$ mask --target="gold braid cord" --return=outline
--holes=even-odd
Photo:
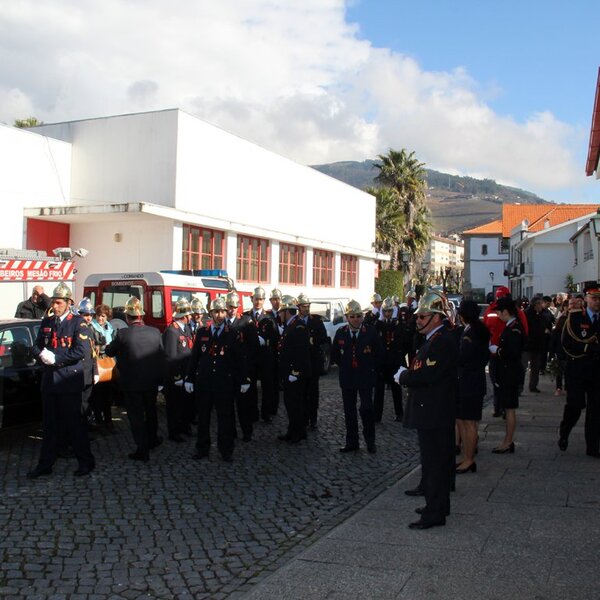
[[[561,336],[561,343],[566,354],[570,357],[575,359],[580,358],[586,356],[585,350],[580,354],[573,354],[568,352],[564,344],[564,340],[565,332],[574,340],[579,343],[583,343],[585,347],[588,344],[593,343],[598,341],[597,335],[593,335],[589,338],[583,338],[576,334],[571,327],[570,316],[575,313],[569,312],[565,325],[563,328]]]

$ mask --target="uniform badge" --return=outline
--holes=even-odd
[[[187,344],[185,339],[181,341],[181,345],[183,348],[187,347]]]
[[[224,356],[225,351],[224,350],[226,349],[222,348],[221,347],[220,354],[219,352],[220,356]]]
[[[207,347],[206,346],[204,343],[201,347],[201,351],[202,353],[206,352]]]
[[[582,328],[581,333],[581,337],[584,338],[587,336],[587,330]]]
[[[366,345],[363,351],[363,353],[367,354],[365,353],[371,353],[371,349],[370,346]]]

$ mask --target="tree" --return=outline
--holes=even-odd
[[[375,251],[390,255],[390,261],[389,268],[396,271],[400,263],[400,245],[404,229],[405,221],[404,214],[400,206],[395,190],[383,187],[384,188],[368,188],[367,192],[375,196],[376,200],[376,232]]]
[[[23,119],[16,119],[14,123],[14,127],[19,128],[28,128],[43,125],[44,123],[40,121],[35,117],[30,117]]]

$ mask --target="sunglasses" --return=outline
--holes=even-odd
[[[431,317],[432,316],[431,314],[427,314],[423,315],[424,314],[415,315],[418,320],[424,320]]]
[[[348,318],[361,318],[362,316],[362,314],[350,314],[349,313]]]

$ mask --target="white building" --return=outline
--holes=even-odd
[[[365,304],[373,290],[378,255],[372,250],[375,238],[375,199],[368,194],[233,135],[177,109],[91,119],[42,126],[29,130],[0,127],[0,154],[2,165],[0,196],[11,227],[3,229],[0,245],[49,250],[56,246],[85,247],[90,255],[78,261],[77,286],[80,290],[87,275],[96,272],[132,272],[195,268],[226,269],[241,290],[262,286],[269,292],[274,286],[294,295],[302,291],[313,297],[337,296],[354,297]]]
[[[450,268],[459,272],[462,272],[464,268],[464,244],[458,236],[448,238],[436,235],[432,235],[427,249],[424,255],[423,261],[427,266],[430,273],[438,273],[444,269]]]

